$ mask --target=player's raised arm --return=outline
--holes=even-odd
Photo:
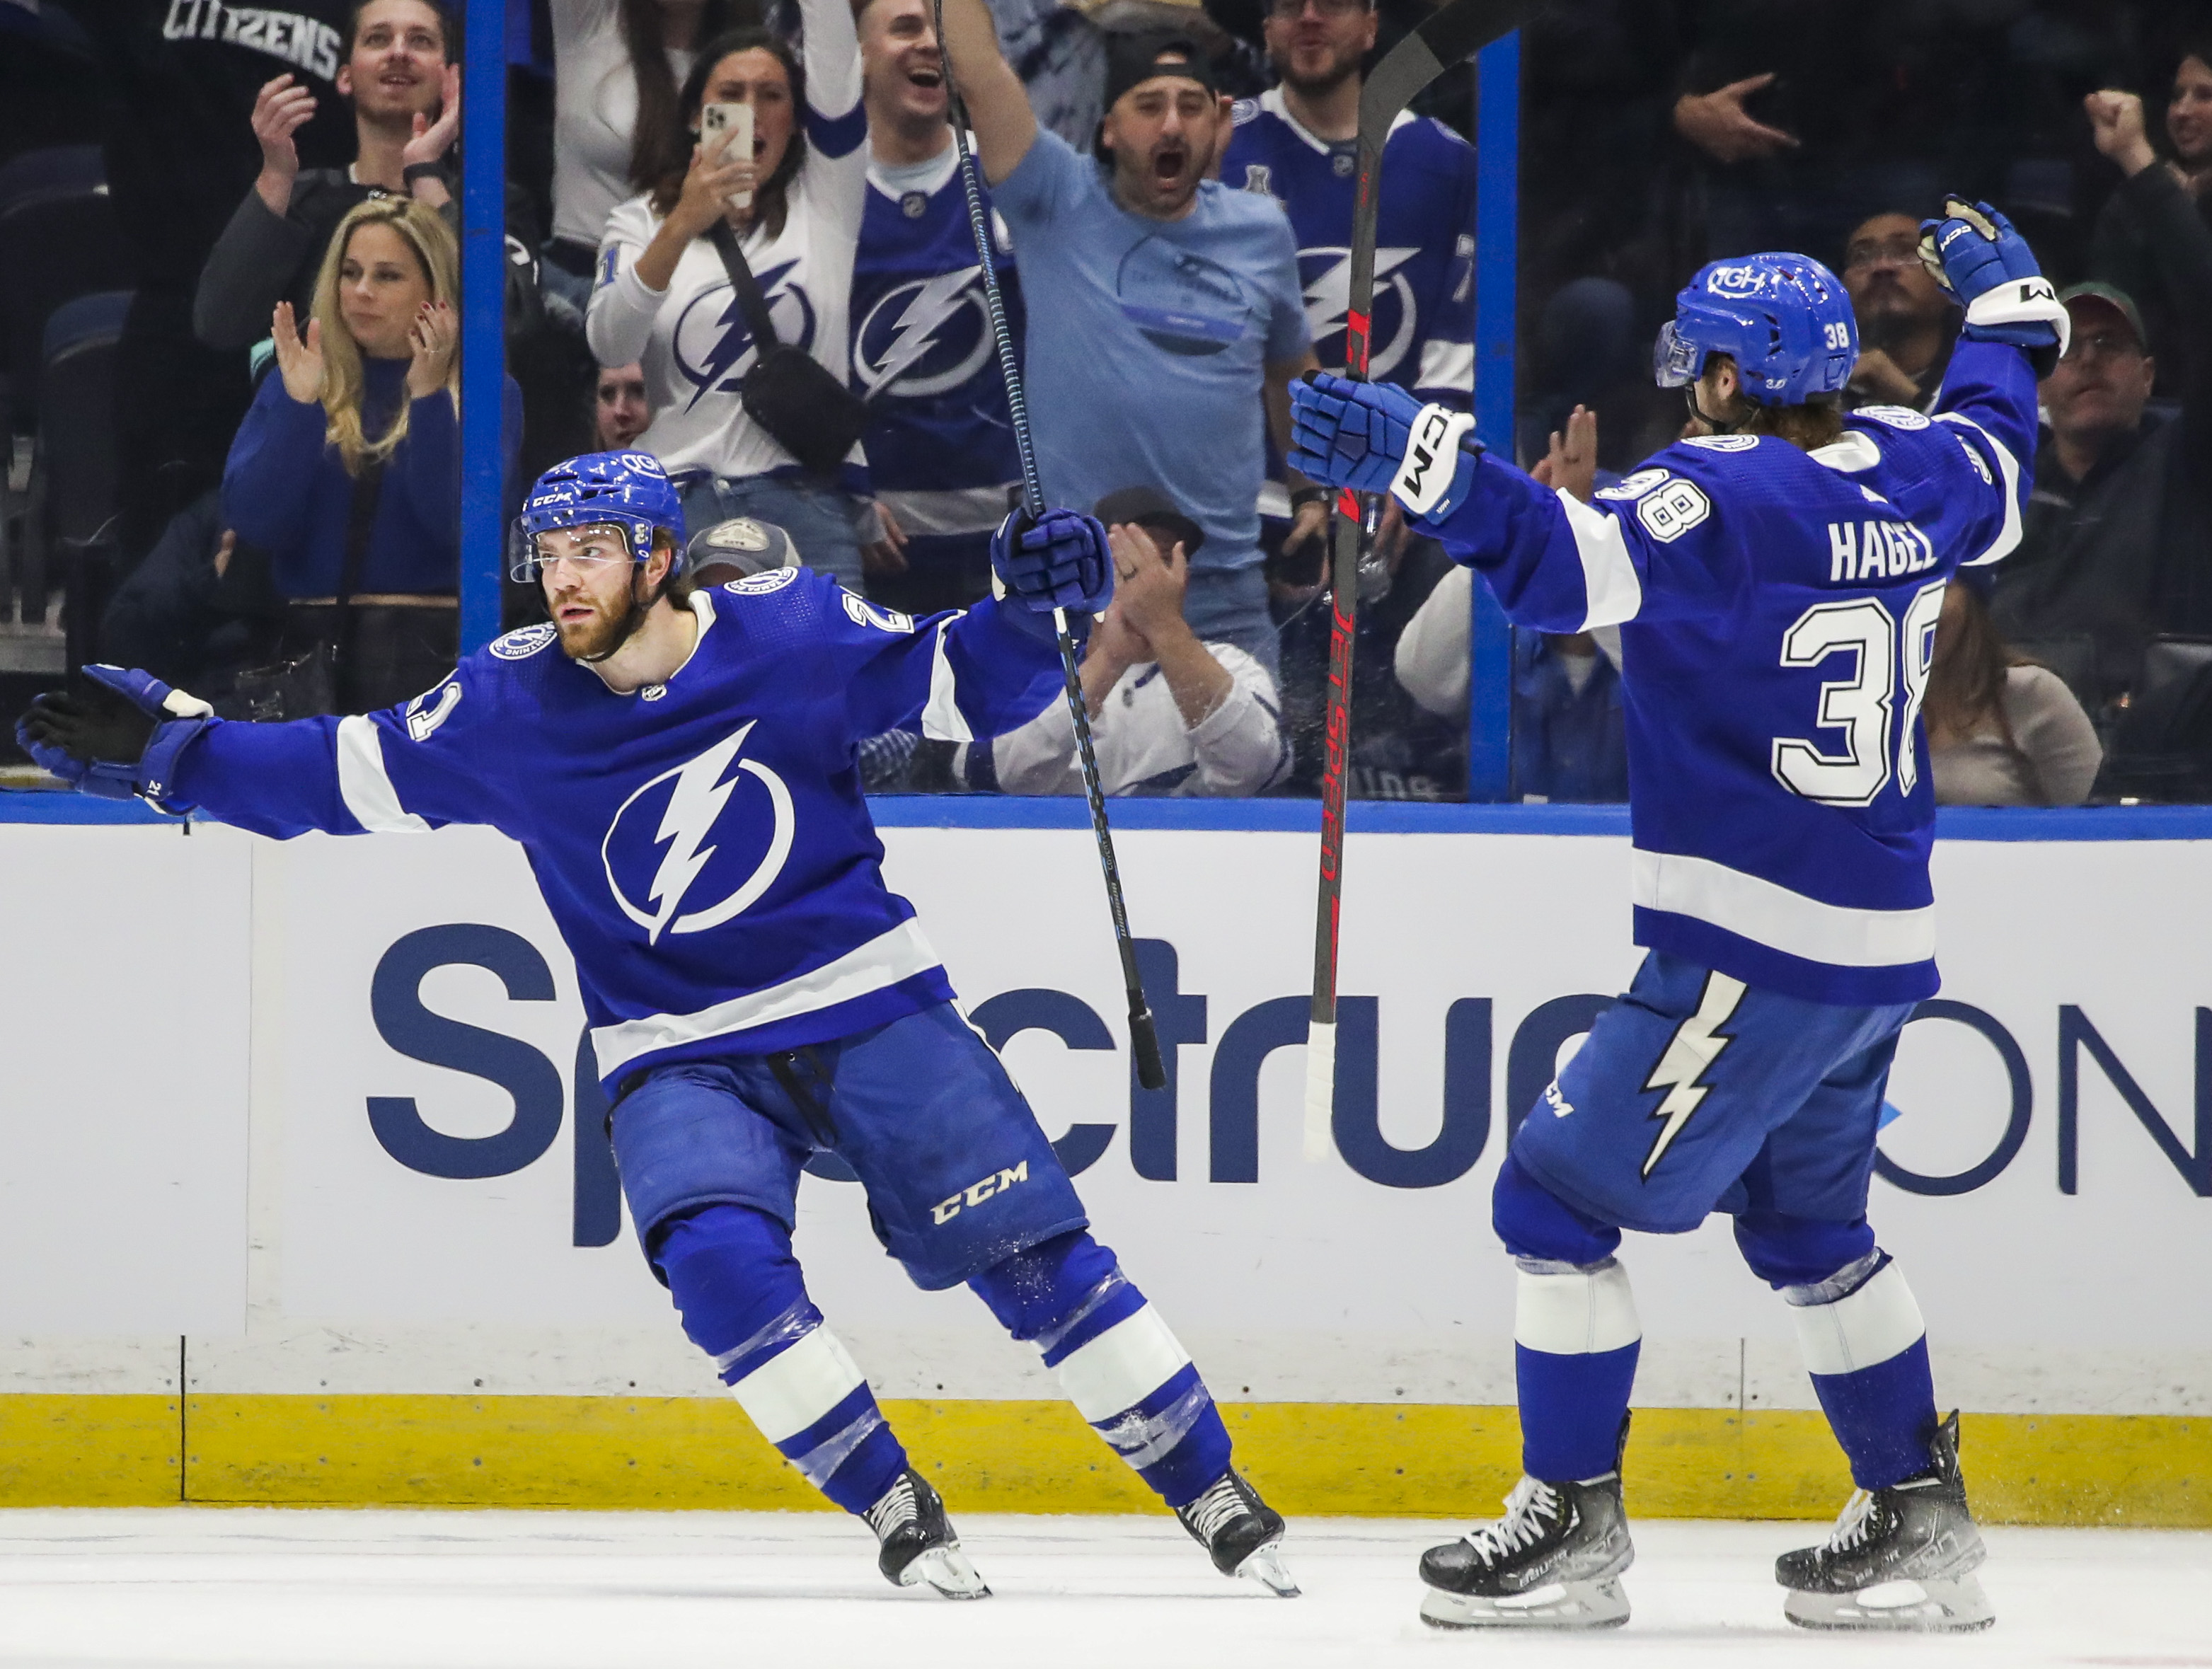
[[[1923,222],[1922,260],[1966,311],[1960,341],[1946,373],[1934,413],[1959,439],[1961,453],[1942,487],[1940,513],[1954,524],[1972,517],[1978,524],[1962,542],[1971,549],[1962,565],[1995,562],[2017,546],[2031,490],[2038,431],[2038,379],[2064,350],[2071,321],[2027,245],[2001,212],[1953,197],[1946,200],[1942,218]]]
[[[489,822],[489,789],[481,763],[466,757],[465,724],[447,730],[467,691],[465,667],[404,707],[366,715],[313,718],[283,724],[249,724],[216,719],[208,704],[137,671],[93,665],[83,692],[41,695],[16,728],[19,741],[42,768],[89,796],[114,798],[141,798],[167,813],[201,812],[236,826],[282,839],[313,831],[340,834],[422,831],[453,822]]]
[[[1012,512],[994,537],[990,554],[1006,596],[982,599],[964,612],[933,616],[915,626],[847,594],[844,608],[852,623],[833,622],[855,738],[896,729],[917,729],[932,739],[964,741],[1011,732],[1042,713],[1062,691],[1053,610],[1065,607],[1073,622],[1085,622],[1111,599],[1113,570],[1104,528],[1093,518],[1055,508],[1035,522]]]
[[[1315,373],[1291,387],[1295,440],[1290,465],[1317,481],[1395,495],[1415,525],[1439,538],[1454,559],[1482,573],[1510,618],[1545,632],[1571,634],[1714,606],[1743,580],[1738,543],[1716,517],[1710,496],[1688,474],[1644,471],[1631,480],[1648,487],[1635,502],[1587,505],[1491,455],[1472,436],[1473,418],[1443,404],[1421,404],[1400,387]]]

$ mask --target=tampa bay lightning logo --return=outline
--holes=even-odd
[[[1116,293],[1122,313],[1150,343],[1172,355],[1194,357],[1218,354],[1259,329],[1257,300],[1246,282],[1229,267],[1154,235],[1141,239],[1123,258],[1116,274]]]
[[[872,306],[855,335],[854,369],[866,393],[919,399],[945,394],[967,384],[991,361],[994,346],[978,264],[890,288]]]
[[[736,393],[755,360],[753,339],[732,286],[726,281],[701,289],[683,309],[672,335],[672,351],[675,368],[694,388],[687,410],[709,391]],[[805,290],[795,286],[779,290],[777,287],[798,264],[794,259],[756,274],[780,342],[808,351],[817,326],[816,313]]]
[[[1413,348],[1419,327],[1418,302],[1403,265],[1419,252],[1417,247],[1381,247],[1376,252],[1374,303],[1370,315],[1369,376],[1375,380],[1389,380]],[[1324,366],[1342,365],[1347,357],[1343,339],[1351,294],[1351,252],[1345,247],[1318,246],[1299,251],[1298,265],[1307,321],[1317,355]]]
[[[708,931],[732,920],[760,899],[781,875],[793,848],[795,822],[792,795],[781,775],[760,762],[739,756],[756,721],[748,721],[723,740],[684,764],[655,776],[633,792],[616,812],[602,843],[603,866],[615,901],[628,917],[647,931],[648,944],[656,944],[665,932],[684,934]]]

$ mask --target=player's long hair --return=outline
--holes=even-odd
[[[661,4],[656,0],[621,0],[619,23],[635,82],[637,100],[631,138],[629,176],[633,186],[641,190],[656,186],[672,169],[679,179],[687,166],[691,148],[680,90],[668,58]],[[741,27],[757,26],[761,22],[760,7],[751,0],[706,0],[694,39],[708,42]]]
[[[1954,578],[1947,592],[1945,611],[1940,621],[1922,710],[1931,749],[1957,745],[1972,740],[1993,721],[2006,750],[2025,762],[2002,701],[2011,668],[2039,664],[2008,646],[1978,593],[1970,583]]]
[[[313,316],[319,325],[325,368],[320,398],[327,416],[325,441],[337,447],[348,473],[358,476],[365,464],[387,459],[407,436],[410,400],[402,398],[390,428],[373,442],[365,435],[362,410],[364,377],[360,348],[344,321],[338,300],[340,274],[352,237],[364,225],[386,225],[408,246],[428,284],[432,300],[458,306],[458,251],[452,231],[437,211],[410,198],[385,197],[362,203],[346,214],[330,240],[314,289]],[[457,353],[448,372],[445,390],[458,407],[459,363]]]
[[[788,186],[804,163],[807,151],[805,88],[803,64],[792,46],[780,35],[763,27],[746,27],[726,31],[704,44],[682,88],[676,117],[669,130],[675,137],[671,159],[647,185],[653,212],[666,216],[680,197],[690,160],[706,88],[718,64],[732,54],[752,50],[764,51],[784,65],[793,106],[793,128],[782,158],[773,173],[755,189],[754,224],[765,228],[772,237],[781,234],[786,216]]]
[[[1769,406],[1757,403],[1739,389],[1723,410],[1707,415],[1700,409],[1698,384],[1692,383],[1686,391],[1686,398],[1692,413],[1726,423],[1732,433],[1774,435],[1809,452],[1837,441],[1843,434],[1843,414],[1839,404],[1830,396],[1797,405]],[[1709,355],[1706,368],[1709,373],[1716,362],[1735,363],[1732,355],[1717,352]]]

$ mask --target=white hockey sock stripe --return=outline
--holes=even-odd
[[[1850,1294],[1831,1302],[1790,1308],[1808,1371],[1820,1376],[1846,1375],[1892,1359],[1925,1336],[1924,1320],[1899,1266],[1891,1262]]]
[[[733,1395],[770,1443],[782,1444],[827,1415],[852,1392],[865,1384],[865,1377],[840,1342],[825,1326],[811,1331],[732,1387]]]
[[[1192,1361],[1163,1319],[1147,1304],[1071,1353],[1056,1369],[1064,1392],[1088,1423],[1099,1423],[1135,1406]]]
[[[1522,1266],[1516,1284],[1515,1333],[1516,1343],[1532,1350],[1556,1355],[1597,1354],[1622,1349],[1640,1340],[1640,1326],[1626,1271],[1616,1260],[1588,1269],[1564,1265],[1540,1272]]]

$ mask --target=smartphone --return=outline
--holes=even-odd
[[[750,102],[708,103],[702,108],[702,142],[710,157],[735,161],[751,157],[754,143],[754,112]],[[732,207],[749,209],[753,201],[751,191],[732,193],[726,200]]]

